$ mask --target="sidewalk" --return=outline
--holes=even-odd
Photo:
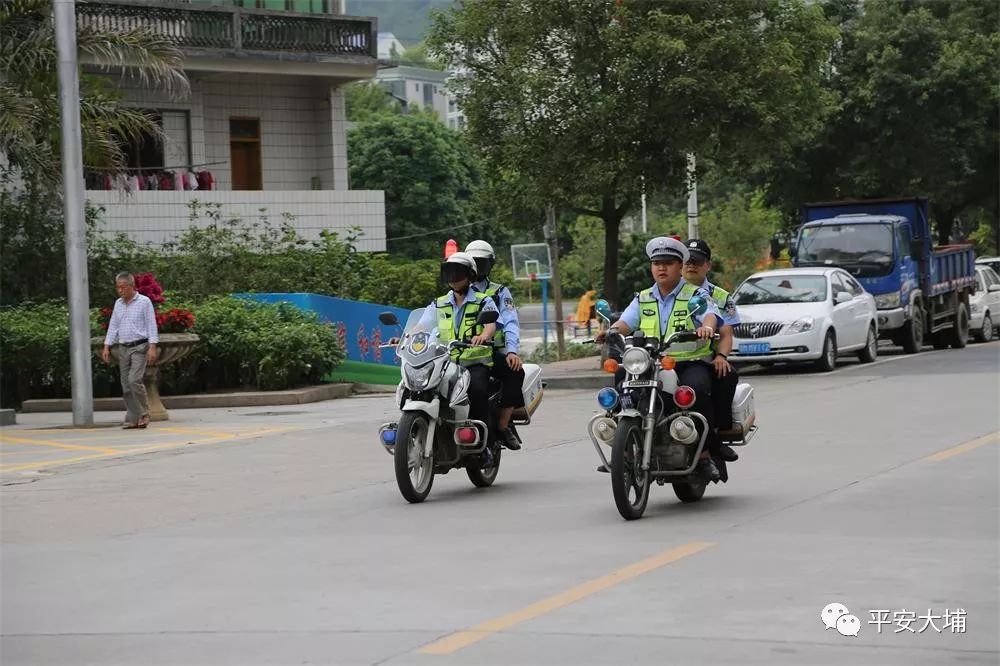
[[[542,365],[542,379],[546,384],[547,389],[598,389],[612,384],[613,375],[602,370],[600,356],[593,356],[584,358],[553,362]]]

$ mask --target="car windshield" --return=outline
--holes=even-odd
[[[806,227],[802,231],[796,254],[799,264],[816,263],[833,265],[862,264],[890,265],[893,260],[893,238],[892,227],[887,224],[842,224]]]
[[[734,295],[736,305],[747,305],[789,303],[822,302],[827,299],[827,281],[824,275],[775,275],[749,278],[741,284]]]

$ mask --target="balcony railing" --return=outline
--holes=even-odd
[[[86,0],[77,4],[77,23],[79,28],[107,31],[123,31],[139,28],[145,28],[185,49],[208,49],[244,53],[298,54],[302,56],[356,56],[377,58],[376,22],[368,18],[249,9],[232,6],[199,6],[181,3],[109,0]]]

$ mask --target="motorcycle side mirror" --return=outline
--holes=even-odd
[[[600,317],[608,323],[611,323],[612,310],[608,301],[600,298],[595,305],[595,310],[598,316]]]
[[[693,317],[703,315],[708,309],[708,304],[705,298],[699,295],[694,295],[688,302],[687,308],[688,308],[689,315]]]
[[[397,318],[395,314],[391,312],[387,311],[379,314],[378,317],[379,321],[384,325],[391,326],[398,325],[399,323]]]
[[[477,317],[477,323],[484,325],[497,322],[500,314],[496,311],[490,311],[482,310]]]

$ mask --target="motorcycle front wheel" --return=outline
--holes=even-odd
[[[431,489],[434,477],[433,464],[433,455],[426,458],[423,455],[429,430],[428,416],[419,412],[404,412],[399,420],[394,451],[394,467],[397,484],[402,495],[408,502],[417,503],[424,501]]]
[[[611,454],[611,477],[614,500],[621,516],[627,520],[635,520],[642,517],[648,501],[650,486],[650,473],[641,469],[643,454],[643,435],[641,423],[638,419],[622,419],[616,430]]]

